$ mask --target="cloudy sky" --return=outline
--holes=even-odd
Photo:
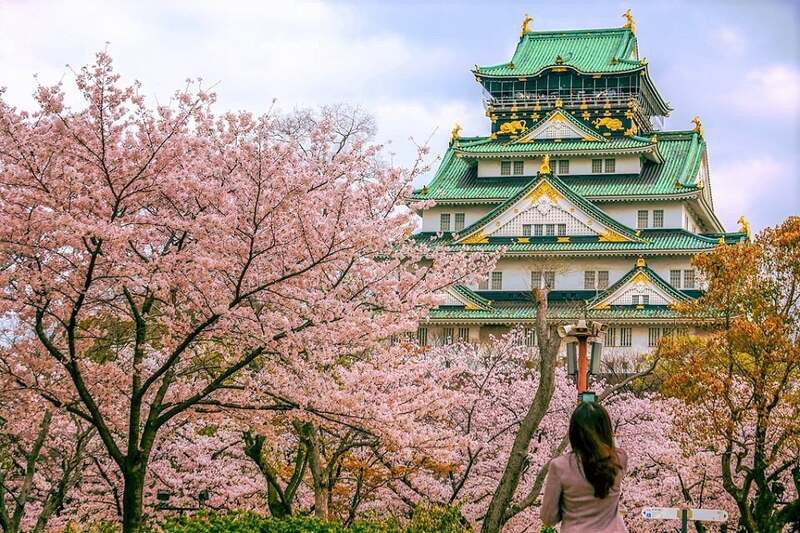
[[[483,135],[489,128],[480,103],[480,89],[468,70],[474,65],[494,64],[511,59],[524,13],[534,16],[533,29],[559,29],[621,27],[621,13],[630,6],[636,18],[641,55],[648,59],[655,82],[674,109],[665,127],[686,130],[693,115],[701,115],[710,147],[712,182],[716,209],[727,228],[733,230],[740,214],[747,215],[755,229],[778,223],[788,215],[800,213],[800,3],[796,0],[590,1],[400,1],[394,2],[234,1],[62,1],[0,0],[0,86],[8,87],[5,98],[18,107],[31,108],[35,73],[45,84],[72,77],[66,65],[82,66],[107,45],[125,80],[140,79],[146,94],[163,101],[189,77],[201,77],[219,93],[219,109],[267,110],[275,98],[282,109],[341,102],[361,105],[376,117],[380,139],[400,162],[409,160],[413,151],[410,137],[421,143],[429,139],[434,153],[442,152],[454,120],[462,123],[465,135]]]

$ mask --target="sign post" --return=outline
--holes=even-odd
[[[679,508],[675,507],[671,508],[663,507],[652,507],[643,509],[642,514],[643,518],[650,520],[681,520],[681,533],[688,533],[688,521],[715,522],[726,522],[728,518],[727,512],[722,510],[706,509]]]

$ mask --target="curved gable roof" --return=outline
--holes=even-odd
[[[488,224],[511,209],[521,200],[530,194],[535,194],[538,189],[541,194],[549,195],[551,191],[564,197],[576,207],[591,217],[607,230],[606,239],[618,241],[641,241],[634,230],[620,223],[572,190],[554,174],[538,174],[524,187],[504,202],[496,207],[483,217],[463,230],[457,242],[467,244],[478,244],[486,240],[484,231]]]
[[[529,32],[522,34],[510,62],[491,66],[478,67],[475,73],[481,76],[494,77],[536,75],[548,67],[556,65],[572,68],[581,73],[604,73],[634,71],[645,67],[639,62],[636,35],[628,28],[612,28],[563,31],[551,31]]]

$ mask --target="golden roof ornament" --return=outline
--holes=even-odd
[[[694,125],[694,127],[692,131],[698,133],[700,137],[704,137],[704,128],[700,119],[699,115],[696,115],[691,121]]]
[[[743,214],[737,221],[740,226],[740,232],[745,233],[749,241],[752,239],[752,234],[750,224]]]
[[[647,266],[646,261],[643,256],[639,256],[636,261],[636,267],[639,268],[644,268]]]
[[[550,160],[550,158],[549,154],[545,154],[542,159],[542,161],[539,169],[539,173],[542,174],[549,174],[551,173],[551,169],[549,164]]]
[[[622,15],[626,20],[626,22],[623,27],[629,29],[635,33],[635,21],[631,11],[631,9],[627,9]]]
[[[520,36],[522,37],[525,34],[531,32],[530,27],[530,23],[532,22],[533,18],[526,13],[523,20],[521,27],[521,32]]]
[[[451,145],[455,143],[459,140],[460,136],[460,132],[462,128],[458,123],[455,123],[453,128],[451,132],[450,143]]]

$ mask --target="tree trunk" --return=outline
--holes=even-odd
[[[325,520],[328,519],[330,488],[328,484],[325,469],[322,464],[318,439],[316,435],[316,429],[311,422],[302,423],[294,422],[295,428],[300,436],[301,441],[306,447],[308,466],[311,472],[313,484],[315,516]]]
[[[123,470],[124,487],[123,492],[123,517],[122,529],[123,533],[140,533],[144,525],[143,502],[143,495],[144,481],[146,469],[146,461],[142,459],[134,459],[129,461]]]
[[[321,484],[318,484],[315,480],[314,485],[315,516],[326,521],[328,518],[328,502],[329,500],[327,487]]]
[[[539,386],[527,412],[521,423],[514,440],[504,472],[494,493],[482,525],[481,533],[499,533],[505,521],[505,516],[517,488],[527,457],[530,443],[548,409],[555,388],[555,366],[556,356],[560,347],[560,338],[551,338],[547,323],[547,290],[534,288],[533,293],[537,306],[537,333],[539,337]]]
[[[295,494],[302,480],[307,464],[307,445],[302,439],[295,454],[294,465],[292,474],[285,487],[281,487],[281,480],[276,469],[270,463],[268,458],[264,456],[264,447],[267,437],[247,431],[243,435],[244,452],[246,456],[253,460],[267,481],[267,504],[271,515],[277,518],[283,518],[292,514],[292,506]]]
[[[291,515],[292,511],[291,506],[289,502],[284,502],[273,484],[267,482],[267,504],[271,516],[281,519]]]

